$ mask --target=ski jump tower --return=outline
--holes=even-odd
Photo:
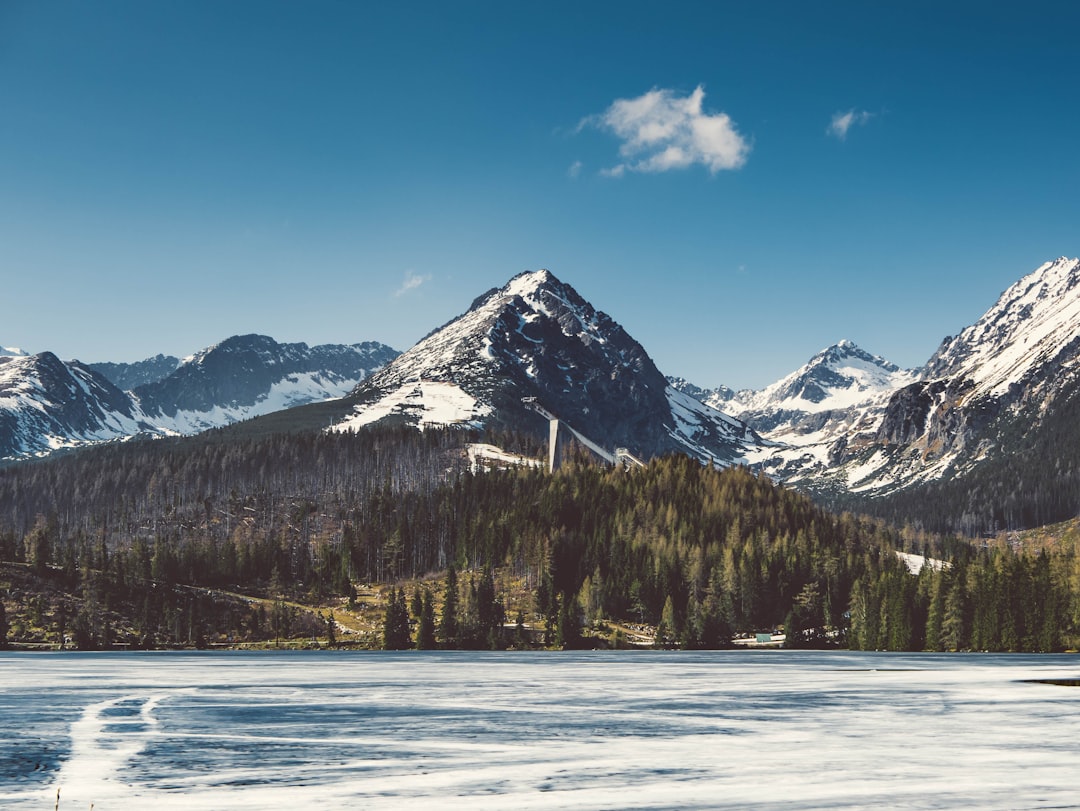
[[[556,416],[541,405],[535,397],[524,397],[522,403],[549,421],[548,470],[553,473],[558,467],[561,455],[560,426],[564,427],[578,441],[609,464],[614,466],[621,465],[626,469],[633,467],[643,467],[644,463],[625,448],[616,448],[614,452],[610,452],[577,431],[568,423],[559,420]]]

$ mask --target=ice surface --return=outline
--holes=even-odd
[[[558,808],[909,809],[1077,807],[1075,780],[1079,751],[1080,696],[1075,688],[1032,683],[1028,679],[1075,679],[1080,665],[1075,657],[740,651],[732,652],[452,653],[310,653],[0,654],[0,724],[21,734],[0,737],[0,806],[12,809],[52,808],[59,786],[62,808],[247,809],[348,808],[553,809]]]

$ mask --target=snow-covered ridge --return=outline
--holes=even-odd
[[[28,353],[22,349],[17,347],[12,347],[0,346],[0,357],[24,357],[28,356]]]
[[[186,435],[304,404],[340,398],[398,353],[382,344],[371,343],[309,347],[304,344],[279,344],[264,336],[237,336],[196,354],[165,377],[124,393],[100,371],[77,361],[61,361],[49,352],[30,357],[0,356],[0,459],[46,454],[52,450],[142,435]],[[134,367],[140,364],[97,364],[106,367]]]
[[[47,351],[34,356],[0,357],[0,458],[42,455],[60,448],[127,437],[140,432],[142,428],[138,414],[124,394],[94,372],[77,362],[64,363]]]
[[[912,370],[903,370],[881,357],[867,353],[849,340],[845,339],[818,353],[800,368],[762,390],[737,392],[726,404],[726,410],[737,416],[745,413],[789,411],[807,413],[843,410],[859,405],[914,381],[918,373]]]
[[[1052,361],[1072,342],[1080,336],[1080,260],[1063,257],[1044,264],[1008,288],[982,317],[955,337],[947,339],[927,364],[924,375],[927,379],[962,376],[974,382],[974,395],[1000,396],[1024,379],[1032,369]]]

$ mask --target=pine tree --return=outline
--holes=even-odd
[[[0,600],[0,650],[7,650],[9,645],[8,638],[9,627],[4,604],[2,600]]]
[[[437,646],[435,632],[434,607],[433,595],[426,587],[423,591],[416,643],[416,649],[421,650],[433,649]]]
[[[929,607],[926,628],[926,649],[930,651],[944,651],[943,632],[943,626],[945,614],[946,588],[946,574],[942,572],[933,572]]]
[[[452,564],[448,569],[442,614],[440,618],[439,633],[443,647],[449,649],[456,649],[459,645],[459,627],[457,614],[458,606],[458,590],[456,569]]]
[[[969,644],[968,625],[966,617],[967,609],[965,596],[964,575],[963,571],[955,571],[951,580],[951,584],[945,602],[941,633],[941,647],[947,651],[956,651],[965,649]]]
[[[562,649],[570,650],[579,648],[581,643],[581,625],[577,601],[564,593],[559,601],[559,610],[556,631],[556,645]]]
[[[50,528],[44,517],[39,516],[33,528],[24,540],[26,561],[37,574],[41,574],[45,572],[47,565],[50,561],[52,544],[50,536]]]
[[[667,595],[661,614],[661,619],[656,629],[654,643],[654,647],[664,649],[674,646],[676,632],[675,625],[675,619],[674,604],[671,596]]]
[[[405,650],[412,646],[410,631],[408,609],[404,589],[400,587],[396,589],[391,588],[389,599],[384,617],[383,640],[383,648],[387,650]]]

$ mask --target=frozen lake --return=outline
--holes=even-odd
[[[763,651],[695,652],[623,652],[571,653],[242,653],[0,654],[0,808],[52,809],[60,788],[60,809],[190,809],[405,808],[512,809],[730,808],[735,809],[976,808],[981,809],[1080,808],[1080,688],[1030,682],[1034,679],[1080,680],[1080,657]]]

